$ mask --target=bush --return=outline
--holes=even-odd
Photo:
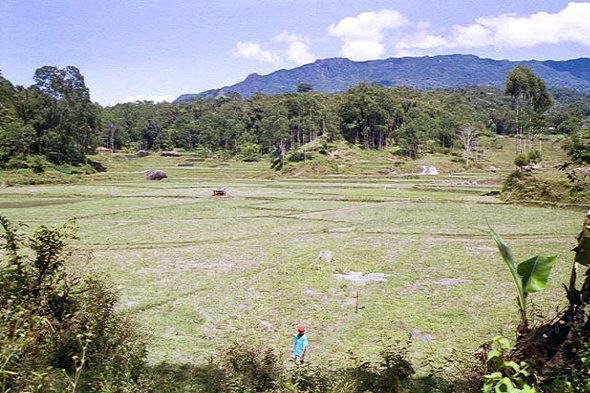
[[[520,168],[528,165],[532,163],[532,164],[536,164],[542,161],[542,157],[540,151],[536,150],[537,149],[532,149],[528,154],[524,153],[519,154],[515,159],[514,162],[515,165]]]
[[[21,157],[13,157],[8,160],[6,167],[8,169],[17,169],[28,168],[28,162],[24,159]]]
[[[586,145],[579,143],[575,143],[569,150],[568,152],[570,156],[572,161],[577,164],[590,164],[590,145]]]
[[[302,364],[298,363],[288,368],[279,357],[271,350],[263,347],[235,342],[205,368],[206,375],[201,375],[202,387],[209,393],[244,392],[258,393],[283,391],[313,393],[363,393],[369,391],[375,393],[393,393],[404,392],[404,386],[409,386],[411,377],[414,371],[407,357],[407,350],[396,345],[385,347],[381,354],[381,361],[376,363],[354,359],[354,364],[348,366],[332,364],[328,365]]]
[[[258,144],[250,143],[246,143],[242,148],[240,153],[240,157],[242,161],[248,162],[252,162],[259,161],[261,156],[260,152],[260,148]]]
[[[534,164],[538,163],[542,161],[542,156],[540,151],[535,149],[532,149],[528,154],[528,156],[529,162]]]
[[[60,172],[69,175],[78,174],[82,174],[85,172],[83,168],[76,166],[68,164],[63,164],[61,165],[57,165],[56,164],[55,169]]]
[[[308,152],[298,151],[293,151],[286,156],[286,162],[302,162],[306,160],[311,160],[313,156],[312,153]]]
[[[514,163],[517,167],[523,167],[529,164],[529,159],[528,155],[521,153],[515,158]]]
[[[47,161],[44,156],[37,155],[35,156],[30,156],[28,159],[28,167],[32,169],[34,173],[40,173],[44,172],[46,168],[50,166],[50,165]]]
[[[2,391],[75,391],[76,386],[84,385],[100,391],[102,386],[137,386],[137,390],[132,389],[127,391],[141,391],[140,377],[143,373],[145,354],[145,340],[132,327],[131,321],[115,312],[117,293],[112,287],[99,277],[93,276],[86,278],[76,276],[68,269],[71,255],[66,246],[68,240],[76,238],[76,227],[71,221],[58,228],[41,226],[30,235],[23,234],[17,225],[0,216],[0,225],[3,229],[2,240],[3,258],[0,264],[0,371]]]

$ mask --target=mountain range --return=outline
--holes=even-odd
[[[311,84],[316,91],[335,93],[344,91],[361,83],[377,84],[389,87],[402,85],[419,89],[432,89],[471,86],[487,86],[501,88],[505,86],[506,74],[517,65],[528,66],[545,81],[548,87],[558,87],[571,89],[590,94],[590,58],[583,58],[560,61],[549,60],[545,61],[530,60],[526,61],[492,60],[471,55],[443,55],[437,56],[392,58],[366,61],[354,61],[344,58],[319,59],[312,63],[291,69],[282,69],[266,75],[251,74],[243,81],[233,85],[205,91],[197,94],[182,94],[174,102],[184,102],[213,97],[226,96],[235,92],[244,97],[249,97],[256,93],[273,94],[295,92],[300,83]]]

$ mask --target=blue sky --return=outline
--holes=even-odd
[[[193,93],[239,82],[251,73],[265,74],[281,68],[292,68],[318,58],[341,57],[363,60],[396,56],[417,56],[456,53],[469,53],[497,59],[566,59],[590,56],[590,2],[547,0],[412,1],[408,0],[219,0],[215,1],[185,0],[1,0],[0,5],[0,71],[15,84],[30,85],[35,69],[44,65],[77,66],[85,77],[94,100],[106,105],[138,99],[170,100],[183,93]]]

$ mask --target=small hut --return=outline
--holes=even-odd
[[[213,189],[212,192],[212,196],[227,196],[227,191],[226,187],[222,187],[218,189]]]

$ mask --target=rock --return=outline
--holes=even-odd
[[[260,319],[259,323],[262,329],[268,332],[272,331],[273,329],[273,325],[268,322],[261,320]]]
[[[498,168],[494,166],[490,166],[489,169],[490,171],[494,173],[498,171]]]
[[[358,285],[364,285],[370,282],[387,282],[387,274],[383,273],[368,273],[356,272],[352,271],[347,274],[333,274],[334,277],[338,279],[342,279],[350,281]]]
[[[438,175],[439,173],[436,167],[434,166],[421,166],[422,168],[422,172],[418,175]]]
[[[531,165],[527,165],[523,167],[524,170],[528,172],[532,172],[533,170],[537,170],[542,168],[543,167],[539,164],[533,164]]]
[[[144,150],[139,150],[136,154],[137,157],[145,157],[149,155],[148,151]]]
[[[162,151],[160,155],[164,157],[179,157],[182,155],[178,152],[174,151]]]
[[[421,340],[429,342],[434,340],[434,338],[432,335],[428,334],[422,334],[418,329],[414,329],[411,334],[412,338],[416,338]]]
[[[321,251],[318,256],[317,259],[318,260],[322,260],[328,263],[331,263],[334,259],[333,260],[333,255],[331,251]]]
[[[160,170],[147,170],[149,171],[145,171],[145,176],[147,180],[160,180],[168,177],[166,173],[164,171]]]
[[[112,149],[100,146],[95,148],[95,152],[101,154],[112,154],[113,152],[113,150]]]
[[[441,285],[446,286],[452,286],[457,285],[463,281],[459,279],[443,279],[438,281],[435,283]]]

